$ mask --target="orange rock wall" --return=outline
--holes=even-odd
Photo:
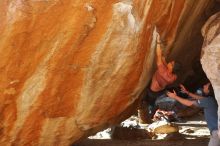
[[[110,0],[43,0],[39,1],[35,0],[0,0],[0,7],[0,82],[0,145],[33,146],[37,145],[44,146],[64,146],[69,145],[88,133],[88,130],[107,124],[111,124],[111,119],[115,118],[137,99],[151,76],[152,66],[154,59],[155,34],[153,30],[155,25],[157,26],[162,38],[166,40],[167,50],[171,47],[175,39],[177,32],[185,22],[184,14],[191,4],[195,7],[206,7],[209,1],[200,2],[199,5],[189,0],[130,0],[126,1]],[[191,15],[196,17],[202,12],[195,11]]]

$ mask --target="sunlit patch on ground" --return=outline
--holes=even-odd
[[[177,125],[179,129],[179,132],[182,138],[187,139],[193,139],[208,138],[210,135],[206,122],[205,122],[203,113],[199,113],[189,118],[185,118],[179,122],[172,122]],[[134,115],[124,121],[119,125],[116,127],[128,127],[124,129],[126,132],[127,133],[123,134],[123,132],[117,135],[122,136],[122,140],[123,139],[127,139],[125,138],[128,137],[130,141],[130,136],[131,134],[132,136],[132,130],[136,132],[135,135],[137,135],[137,130],[139,130],[142,132],[144,132],[139,129],[146,129],[148,125],[139,124],[138,121],[138,117]],[[111,127],[95,134],[95,135],[88,137],[90,139],[111,139],[114,132],[115,127]],[[167,134],[156,134],[153,139],[165,139],[167,136]],[[128,129],[132,129],[128,132],[131,133],[129,136],[128,135],[127,128]],[[143,139],[143,134],[141,134],[141,138],[139,139]],[[146,137],[146,139],[149,139],[149,137]],[[123,135],[125,136],[124,138]]]

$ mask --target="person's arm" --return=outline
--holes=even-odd
[[[172,94],[172,92],[168,92],[167,95],[171,98],[175,99],[181,103],[182,104],[187,106],[191,106],[194,105],[194,101],[188,100],[180,97],[176,95],[175,90]]]
[[[194,99],[201,99],[205,97],[189,92],[188,93],[187,92],[188,96],[192,97]]]
[[[163,57],[161,47],[159,42],[157,42],[156,52],[157,56],[157,66],[161,65],[163,62],[162,58],[163,60]]]
[[[162,42],[159,34],[157,31],[157,43],[156,47],[157,61],[157,66],[161,65],[162,64],[167,65],[167,63],[164,56],[163,55],[161,48],[161,46]]]
[[[194,99],[202,99],[203,97],[196,94],[190,92],[181,84],[180,83],[181,91],[185,93],[186,93],[186,94]]]

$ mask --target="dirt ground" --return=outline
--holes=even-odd
[[[72,145],[73,146],[159,146],[163,145],[170,146],[207,146],[208,144],[210,134],[205,121],[204,116],[202,112],[200,112],[195,115],[189,118],[185,118],[183,119],[179,122],[174,122],[174,124],[178,126],[179,130],[179,133],[167,134],[156,134],[153,138],[147,134],[146,135],[145,128],[146,130],[145,125],[141,125],[138,123],[138,119],[136,116],[132,116],[128,119],[123,122],[119,125],[115,127],[109,128],[103,131],[97,133],[96,135],[88,137],[88,138],[82,141]]]
[[[205,138],[203,139],[193,139],[179,140],[175,141],[157,140],[140,140],[136,141],[122,140],[93,140],[95,139],[85,140],[81,142],[82,143],[71,145],[74,146],[163,146],[161,145],[168,146],[207,146],[208,144],[208,140],[210,139]]]

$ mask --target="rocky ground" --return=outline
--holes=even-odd
[[[208,142],[209,138],[209,134],[210,134],[208,129],[202,112],[200,112],[195,115],[191,117],[182,119],[178,122],[173,122],[173,124],[177,126],[179,130],[175,133],[169,134],[153,134],[149,132],[149,125],[139,124],[137,116],[133,115],[128,119],[121,123],[121,124],[97,133],[96,135],[88,137],[89,138],[85,140],[73,145],[74,146],[103,146],[101,145],[110,146],[161,146],[163,143],[167,146],[174,146],[172,145],[179,146],[206,146]]]

